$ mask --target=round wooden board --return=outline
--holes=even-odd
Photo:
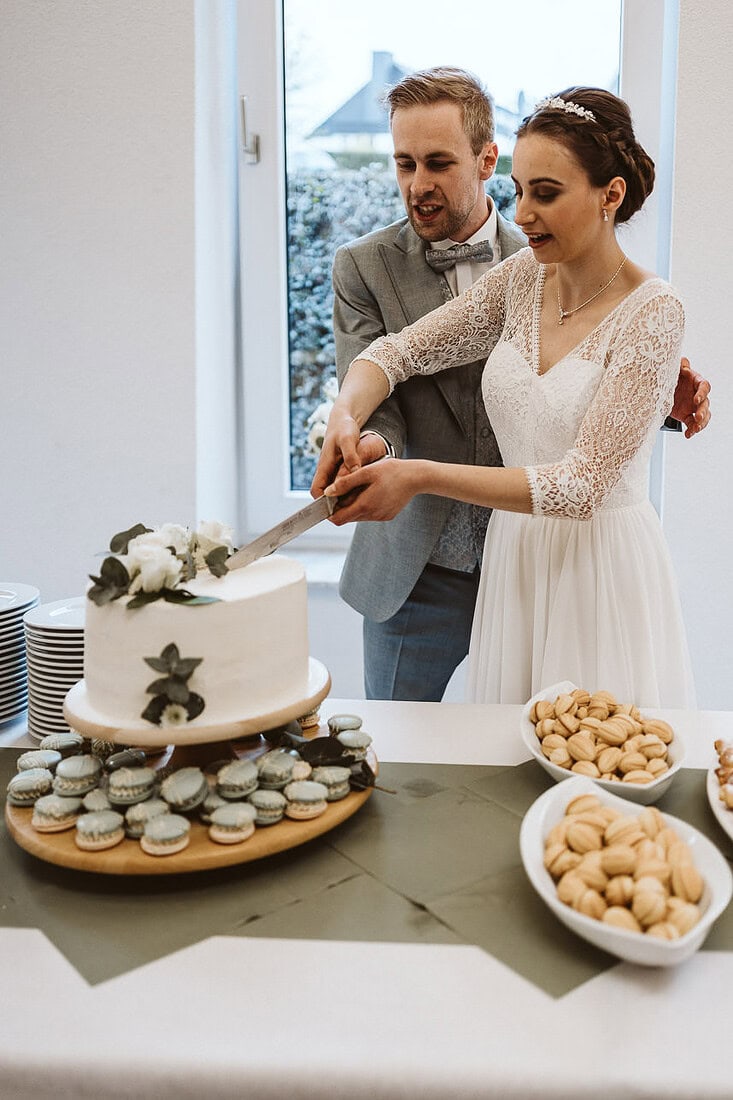
[[[153,875],[202,871],[254,861],[293,848],[328,832],[356,813],[372,793],[373,787],[362,791],[352,791],[345,799],[330,803],[324,813],[312,820],[298,821],[285,818],[275,825],[256,828],[255,833],[244,842],[233,845],[216,844],[209,839],[207,825],[192,819],[190,843],[183,851],[164,857],[151,856],[143,851],[138,840],[126,839],[113,848],[97,852],[84,851],[75,844],[75,827],[59,833],[41,833],[31,825],[32,808],[18,807],[6,803],[5,818],[10,833],[19,846],[44,861],[78,870],[117,875]],[[370,763],[376,772],[376,759],[370,759]]]

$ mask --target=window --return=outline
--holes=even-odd
[[[507,19],[506,5],[480,0],[463,0],[460,27],[445,19],[445,5],[424,1],[418,21],[409,6],[374,0],[367,8],[351,0],[238,0],[240,93],[247,96],[248,128],[261,136],[261,161],[241,166],[241,209],[243,274],[244,458],[247,472],[246,527],[251,533],[267,528],[298,506],[306,496],[315,460],[307,442],[314,414],[327,396],[327,380],[335,375],[330,324],[330,263],[336,245],[403,215],[394,181],[386,119],[375,103],[373,91],[395,81],[403,72],[446,62],[468,68],[483,78],[495,98],[500,164],[490,186],[501,209],[510,216],[514,188],[507,182],[515,126],[541,96],[577,82],[617,89],[620,69],[622,93],[630,100],[642,140],[658,159],[666,120],[660,109],[661,89],[672,51],[662,49],[675,5],[659,0],[627,0],[623,3],[598,0],[525,0],[519,25]],[[625,244],[639,261],[665,273],[664,239],[659,253],[656,224],[666,202],[663,189],[641,223],[630,229]],[[348,539],[349,532],[323,526],[312,532],[314,541]]]

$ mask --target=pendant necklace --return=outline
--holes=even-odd
[[[606,290],[615,280],[621,271],[628,257],[624,256],[621,262],[609,280],[597,291],[579,305],[569,310],[564,310],[561,304],[559,286],[559,277],[557,281],[557,287],[558,325],[562,325],[565,318],[577,312],[592,302]]]

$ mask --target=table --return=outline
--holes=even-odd
[[[0,1099],[67,1097],[114,1100],[124,1097],[186,1098],[275,1097],[423,1098],[466,1097],[603,1097],[622,1091],[627,1097],[728,1098],[733,1091],[727,1055],[733,1023],[733,952],[706,950],[675,970],[651,971],[625,964],[614,965],[560,996],[551,995],[479,947],[453,942],[349,942],[325,939],[262,938],[243,934],[207,938],[91,985],[38,928],[0,928],[0,957],[4,993],[0,1019]],[[519,766],[527,757],[518,734],[520,706],[388,703],[327,699],[321,714],[351,711],[362,715],[383,764],[421,765]],[[660,712],[686,738],[688,767],[708,768],[715,738],[733,739],[733,712]],[[0,745],[23,744],[19,726],[0,737]],[[86,912],[91,937],[104,937],[104,924]],[[170,930],[182,918],[171,899]],[[375,843],[399,844],[399,837],[375,837]]]

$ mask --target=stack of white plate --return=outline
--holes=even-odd
[[[83,677],[85,596],[41,605],[27,612],[24,619],[28,673],[28,732],[37,739],[56,732],[66,732],[69,728],[63,716],[63,703],[68,690]]]
[[[34,586],[10,582],[0,582],[0,725],[13,719],[26,709],[28,698],[25,640],[23,626],[23,618],[26,612],[38,604],[39,592]]]

